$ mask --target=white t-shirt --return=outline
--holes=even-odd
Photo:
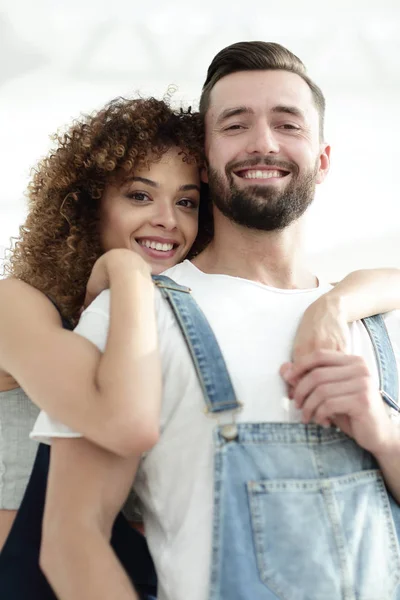
[[[156,302],[164,382],[160,441],[142,460],[134,485],[141,502],[147,538],[159,579],[159,600],[207,600],[212,540],[213,486],[213,455],[212,432],[218,418],[204,414],[205,405],[189,354],[171,310],[158,292]],[[326,284],[314,289],[300,290],[276,289],[245,279],[224,275],[203,273],[190,262],[186,261],[165,272],[174,280],[191,288],[193,296],[207,317],[223,352],[238,400],[243,403],[243,410],[236,415],[239,422],[294,422],[300,420],[300,414],[287,397],[286,388],[278,372],[282,363],[289,360],[294,336],[304,310],[332,286]],[[83,314],[75,331],[87,338],[104,351],[109,323],[109,291],[104,291]],[[365,357],[377,382],[378,376],[372,347],[367,333],[360,322],[350,327],[350,352]],[[80,436],[42,412],[34,426],[33,438],[48,442],[51,437]],[[393,342],[400,344],[400,319],[391,312],[386,318]]]

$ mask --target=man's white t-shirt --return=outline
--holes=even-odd
[[[147,538],[159,579],[158,600],[207,600],[212,541],[213,495],[213,454],[212,433],[218,418],[205,414],[205,405],[192,362],[176,321],[168,305],[158,291],[156,302],[164,387],[161,420],[161,438],[155,447],[143,457],[133,488],[140,498]],[[190,262],[185,261],[164,273],[177,282],[191,288],[193,296],[207,317],[222,350],[237,396],[244,408],[237,415],[238,422],[295,422],[300,420],[300,414],[288,398],[286,388],[279,374],[280,365],[290,359],[294,336],[305,309],[332,286],[320,284],[318,288],[303,290],[276,289],[251,281],[226,275],[203,273]],[[109,324],[110,291],[104,291],[83,314],[75,331],[90,340],[104,351]],[[359,322],[352,324],[349,331],[350,353],[364,356],[378,384],[378,376],[372,347],[367,332]],[[32,437],[48,443],[51,437],[75,437],[80,436],[42,412],[35,425]],[[396,313],[389,313],[386,318],[392,341],[400,348],[400,321]]]

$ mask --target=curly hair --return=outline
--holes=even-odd
[[[194,162],[200,167],[203,163],[203,125],[199,114],[181,110],[175,111],[163,101],[154,98],[144,99],[116,98],[102,109],[75,122],[63,133],[57,133],[52,138],[56,146],[35,168],[27,192],[29,212],[25,224],[20,227],[19,236],[5,266],[5,272],[32,285],[53,299],[65,317],[76,323],[84,297],[86,284],[94,263],[102,253],[99,230],[99,214],[100,200],[106,185],[130,173],[136,168],[158,159],[173,146],[180,147],[183,161]]]

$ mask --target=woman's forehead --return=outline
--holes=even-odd
[[[176,177],[187,178],[199,180],[199,168],[195,160],[188,157],[187,153],[179,148],[174,147],[169,149],[159,156],[155,156],[154,154],[150,154],[133,167],[130,172],[121,174],[121,183],[133,179],[138,176],[154,178],[166,179]]]

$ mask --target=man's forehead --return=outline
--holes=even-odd
[[[264,71],[242,71],[225,76],[215,84],[210,94],[210,104],[207,113],[214,123],[224,111],[241,106],[245,106],[256,110],[260,109],[264,110],[279,105],[295,106],[305,114],[315,109],[311,91],[306,82],[297,74],[281,70],[268,70]]]

